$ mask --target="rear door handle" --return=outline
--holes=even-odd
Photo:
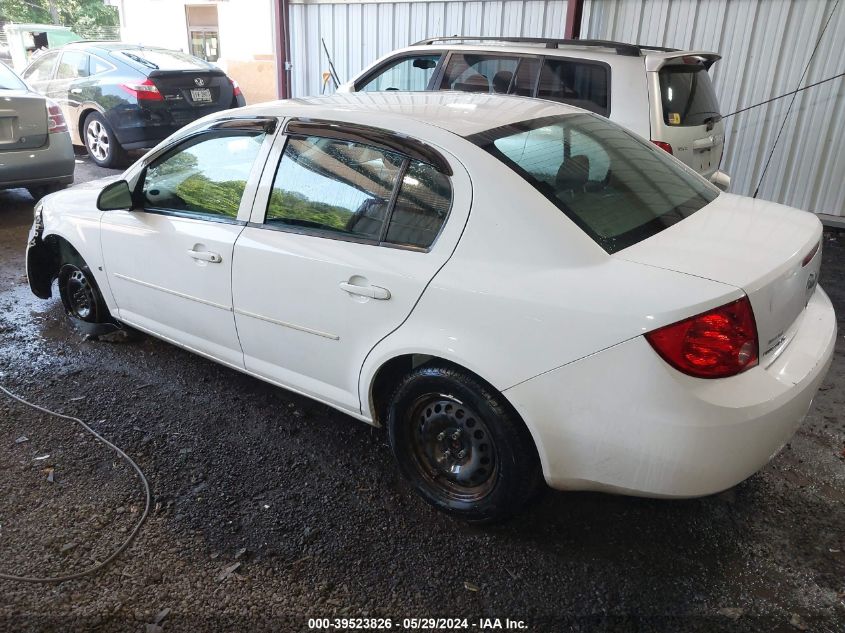
[[[74,88],[69,91],[73,94],[80,94],[82,93],[82,89],[78,88]]]
[[[205,251],[188,250],[187,253],[189,256],[195,259],[212,263],[218,263],[222,262],[222,257],[218,254],[213,252]]]
[[[367,297],[378,300],[387,300],[391,298],[391,294],[389,290],[382,287],[371,285],[362,286],[346,282],[340,282],[339,287],[344,291],[350,294]]]
[[[715,144],[715,138],[711,135],[710,137],[695,140],[693,143],[693,151],[702,151],[706,149],[712,148]]]

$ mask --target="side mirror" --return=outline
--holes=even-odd
[[[132,195],[128,183],[124,180],[118,180],[106,186],[100,193],[97,199],[97,208],[102,211],[117,210],[127,210],[132,208],[133,204]]]

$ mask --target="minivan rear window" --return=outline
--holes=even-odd
[[[148,70],[207,70],[215,68],[206,62],[197,58],[178,51],[173,51],[162,49],[128,49],[119,51],[119,55],[135,65],[140,66]]]
[[[695,126],[706,125],[711,118],[720,116],[718,101],[707,69],[699,65],[670,65],[662,68],[659,72],[659,76],[664,124],[672,126]]]
[[[678,165],[668,154],[617,125],[595,115],[578,113],[552,116],[508,125],[473,135],[469,139],[510,167],[571,219],[608,253],[616,252],[650,237],[693,214],[718,197],[718,190],[701,178]]]

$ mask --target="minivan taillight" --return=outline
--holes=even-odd
[[[142,82],[136,83],[130,83],[120,84],[120,88],[132,95],[139,100],[162,101],[163,97],[159,90],[149,78]]]
[[[651,142],[658,147],[669,153],[671,155],[673,155],[673,150],[672,145],[668,143],[663,141],[653,140]]]
[[[47,99],[48,134],[67,132],[68,128],[64,117],[58,104],[51,100]]]
[[[756,325],[751,304],[747,297],[738,300],[706,312],[647,333],[645,338],[665,361],[683,373],[700,378],[721,378],[736,375],[758,364],[759,347]]]

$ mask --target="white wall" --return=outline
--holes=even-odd
[[[620,40],[633,43],[712,50],[724,56],[711,70],[723,115],[794,90],[836,0],[586,0],[581,29],[582,37]],[[799,93],[758,197],[821,213],[845,215],[845,102],[845,77]],[[726,148],[722,167],[733,176],[732,191],[748,195],[753,194],[792,97],[788,97],[726,119]],[[803,83],[812,83],[845,71],[845,2],[840,4],[827,29]]]

